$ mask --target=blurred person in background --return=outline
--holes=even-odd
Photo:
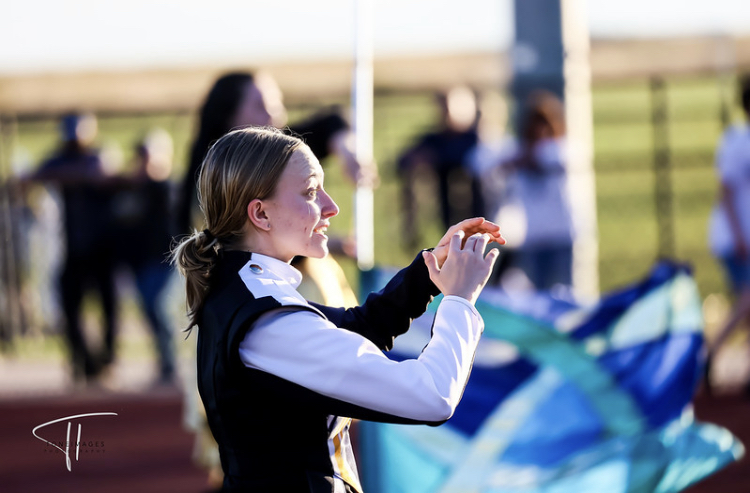
[[[200,110],[197,134],[190,151],[189,166],[182,185],[177,210],[178,229],[180,233],[190,233],[196,203],[196,181],[201,163],[211,144],[232,129],[247,126],[272,126],[278,128],[287,128],[288,132],[301,137],[321,162],[329,155],[335,155],[343,166],[344,173],[355,183],[364,182],[372,183],[377,180],[377,170],[373,163],[359,163],[354,153],[352,135],[350,127],[337,108],[322,110],[305,120],[287,127],[287,113],[283,101],[283,95],[275,80],[268,73],[232,72],[219,77],[209,91]]]
[[[220,76],[211,87],[200,109],[197,134],[190,150],[189,166],[179,192],[176,209],[177,233],[184,234],[192,230],[197,202],[196,183],[202,162],[212,144],[232,129],[248,126],[272,126],[301,137],[320,162],[330,155],[336,157],[346,176],[354,183],[374,184],[377,180],[377,169],[373,163],[359,163],[353,151],[353,135],[350,127],[337,108],[323,109],[304,121],[286,127],[287,115],[282,93],[275,80],[268,73],[232,72]],[[323,259],[295,258],[293,265],[305,274],[299,291],[311,300],[335,306],[355,306],[357,300],[339,265],[331,255]],[[196,462],[209,471],[208,487],[219,488],[223,478],[216,445],[207,426],[204,411],[196,401],[195,376],[186,375],[185,385],[186,389],[185,418],[187,426],[196,432],[196,441],[193,455]],[[331,238],[331,253],[354,256],[354,248],[351,239]]]
[[[59,286],[62,307],[65,320],[65,334],[69,347],[74,381],[78,383],[94,381],[103,369],[113,361],[117,319],[114,274],[115,255],[114,250],[116,231],[112,231],[110,194],[107,189],[108,180],[101,157],[92,145],[97,133],[97,120],[92,114],[72,113],[63,117],[60,123],[61,143],[57,151],[34,172],[23,180],[40,182],[58,189],[62,197],[65,243],[64,248],[65,252]],[[103,347],[99,351],[93,350],[83,334],[81,309],[84,296],[91,291],[96,293],[101,304],[104,323]]]
[[[458,86],[437,95],[437,100],[440,110],[440,120],[438,129],[422,136],[398,158],[397,168],[402,180],[404,209],[404,222],[403,231],[406,244],[411,249],[420,243],[418,217],[418,202],[415,192],[416,186],[426,180],[437,182],[437,193],[440,219],[444,229],[464,218],[482,216],[484,212],[480,184],[465,167],[466,155],[478,143],[477,124],[478,115],[476,97],[470,87]]]
[[[117,259],[132,271],[142,307],[147,321],[154,336],[160,362],[157,384],[170,385],[174,383],[175,371],[175,359],[171,325],[167,319],[163,307],[163,296],[172,272],[168,258],[174,231],[171,213],[172,185],[169,179],[172,168],[173,143],[168,133],[158,128],[151,131],[135,145],[135,168],[132,176],[124,176],[113,196],[113,220],[118,232]]]
[[[506,274],[521,271],[532,287],[538,290],[548,290],[557,285],[570,286],[572,282],[572,249],[575,236],[567,187],[567,148],[565,138],[564,108],[561,101],[550,92],[538,91],[532,94],[525,107],[517,137],[504,137],[491,144],[485,144],[471,154],[472,168],[480,178],[485,193],[494,196],[491,202],[493,209],[486,215],[494,221],[502,223],[509,241],[501,250],[506,259],[500,260]]]
[[[723,263],[735,300],[730,315],[715,338],[709,345],[709,358],[706,367],[708,387],[710,391],[710,362],[731,334],[738,328],[743,327],[746,331],[750,326],[750,265],[750,73],[740,80],[740,94],[743,111],[747,121],[743,124],[732,127],[726,130],[719,144],[716,155],[716,168],[720,183],[720,194],[710,220],[709,241],[712,253]],[[745,393],[750,396],[750,382],[745,387]]]

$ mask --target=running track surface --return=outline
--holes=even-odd
[[[0,401],[0,492],[14,493],[69,492],[203,493],[207,491],[204,474],[191,463],[192,435],[182,427],[182,398],[177,391],[158,393],[152,392],[145,394],[107,394]],[[699,420],[721,424],[738,436],[746,445],[750,445],[750,399],[742,396],[726,395],[710,397],[700,396],[696,399],[696,414]],[[77,441],[78,425],[82,432],[78,461],[75,460],[75,450],[71,447],[71,472],[66,469],[65,455],[33,436],[31,432],[34,427],[55,419],[78,414],[114,411],[118,416],[102,416],[83,418],[71,421],[71,441]],[[746,456],[742,461],[730,466],[689,489],[688,493],[750,493],[750,461]],[[56,443],[64,442],[68,423],[64,421],[38,430],[38,434]]]

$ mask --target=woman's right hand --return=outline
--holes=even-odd
[[[433,254],[437,257],[438,267],[442,267],[443,263],[447,257],[452,237],[459,231],[463,234],[462,238],[470,237],[473,234],[480,234],[484,233],[489,235],[489,240],[497,243],[501,246],[507,242],[501,235],[499,226],[481,217],[473,217],[475,218],[466,219],[454,225],[449,228],[433,250]]]
[[[422,253],[431,279],[444,295],[452,295],[461,297],[474,304],[488,279],[499,253],[497,249],[492,249],[485,257],[484,253],[490,238],[490,234],[474,234],[467,238],[463,247],[464,231],[459,229],[451,238],[446,260],[440,268],[438,264],[438,259],[432,252],[426,251]]]

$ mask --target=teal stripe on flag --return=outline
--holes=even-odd
[[[564,334],[560,334],[553,328],[529,317],[525,317],[479,301],[476,305],[485,322],[485,336],[507,341],[518,347],[519,351],[530,359],[542,365],[550,365],[556,369],[587,396],[592,406],[600,415],[605,428],[613,435],[634,435],[644,431],[645,420],[634,400],[624,391],[620,389],[617,383],[610,374],[599,365],[595,358],[585,352],[583,348]]]

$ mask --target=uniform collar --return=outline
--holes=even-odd
[[[262,274],[265,278],[269,273],[285,281],[296,289],[300,284],[302,280],[302,274],[294,267],[287,263],[275,258],[256,253],[251,253],[249,260],[245,265],[255,274]]]

